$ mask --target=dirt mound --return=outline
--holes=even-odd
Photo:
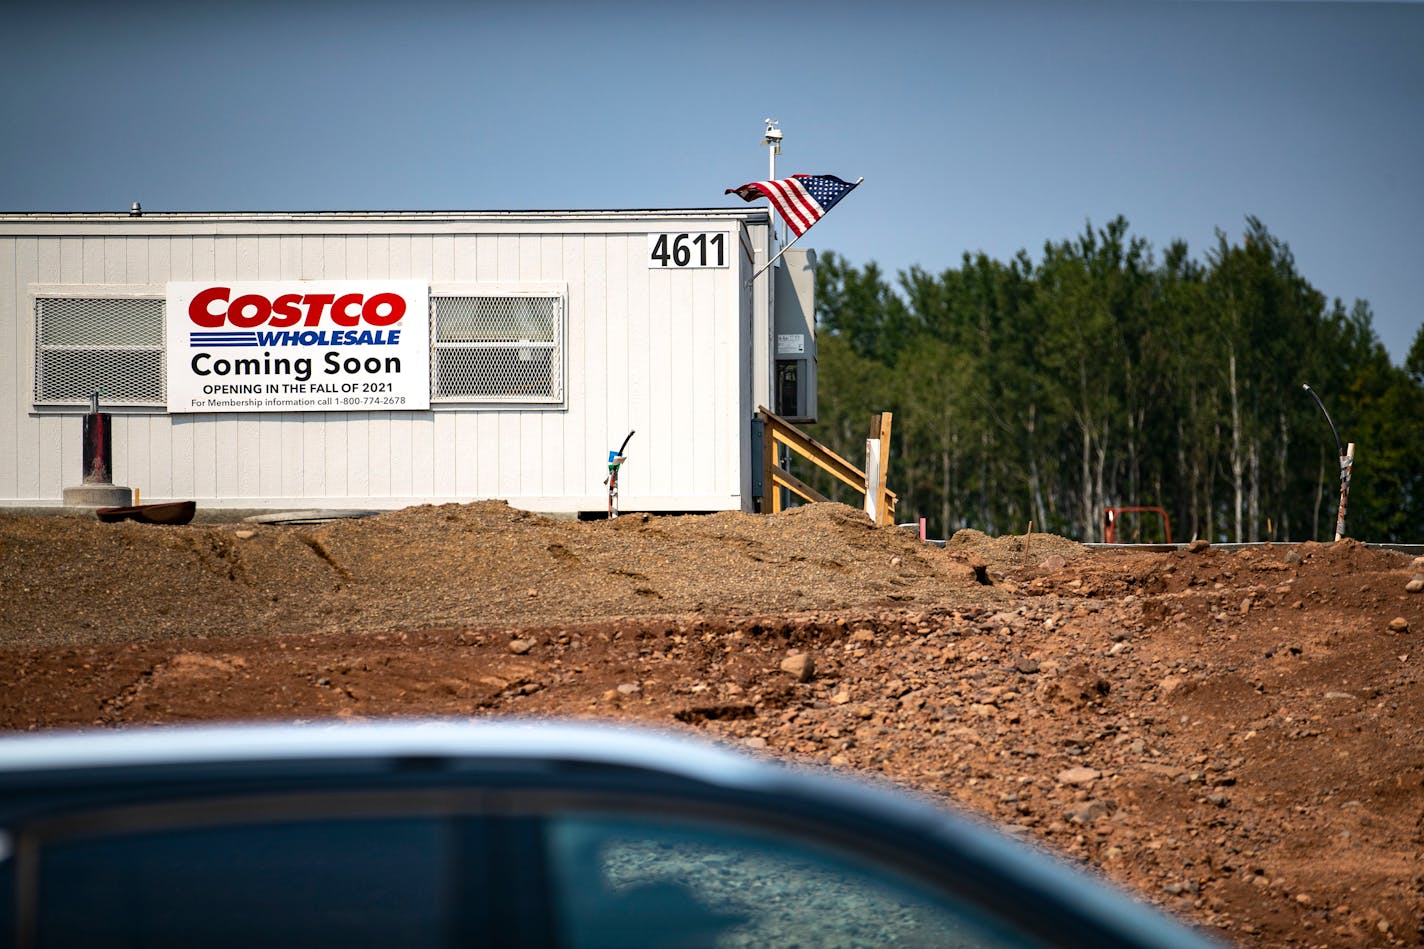
[[[1031,533],[993,537],[975,529],[963,529],[956,532],[946,544],[946,549],[970,561],[980,563],[1000,573],[1026,570],[1034,566],[1056,568],[1085,554],[1088,549],[1077,542],[1053,534]]]
[[[1046,533],[993,538],[962,530],[941,550],[842,505],[813,505],[772,516],[642,517],[585,523],[547,519],[495,503],[422,507],[317,526],[215,524],[160,527],[60,518],[0,517],[0,728],[21,729],[207,720],[518,714],[630,718],[694,731],[765,753],[883,776],[948,800],[1087,865],[1225,939],[1247,945],[1420,945],[1424,939],[1424,679],[1424,596],[1408,590],[1424,565],[1353,542],[1167,552],[1095,551]],[[806,673],[782,662],[803,654]]]
[[[494,501],[466,505],[420,506],[369,518],[302,527],[232,524],[159,528],[131,523],[112,525],[67,518],[0,518],[0,572],[15,593],[0,601],[0,643],[95,642],[316,630],[368,631],[427,626],[516,625],[700,612],[743,613],[945,602],[1002,603],[1003,592],[976,588],[971,572],[955,558],[895,528],[875,528],[858,512],[841,504],[816,505],[769,518],[735,512],[693,517],[626,516],[612,521],[583,522],[547,519]]]

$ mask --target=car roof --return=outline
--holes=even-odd
[[[640,787],[697,787],[701,797],[754,798],[787,812],[818,813],[820,820],[849,820],[871,834],[878,828],[957,854],[1048,893],[1088,918],[1112,919],[1121,932],[1134,932],[1137,945],[1206,946],[1202,938],[1039,847],[1007,837],[978,820],[918,794],[868,777],[789,764],[720,746],[694,734],[595,721],[481,719],[477,720],[405,720],[351,723],[166,726],[27,734],[0,738],[0,804],[7,795],[34,796],[55,783],[114,786],[109,779],[151,773],[188,775],[195,771],[241,772],[246,768],[310,771],[316,765],[349,763],[354,770],[374,762],[528,763],[532,767],[571,765],[581,774],[636,771]]]
[[[31,733],[0,738],[0,775],[83,769],[140,767],[211,763],[233,764],[290,761],[331,761],[410,757],[584,762],[634,769],[654,770],[716,785],[748,785],[775,766],[681,734],[607,723],[528,720],[405,720],[383,722],[300,724],[245,724],[194,726],[153,726],[113,730]]]

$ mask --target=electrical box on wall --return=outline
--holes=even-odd
[[[817,419],[817,355],[815,331],[815,250],[792,248],[784,253],[775,271],[774,320],[775,373],[773,394],[776,414],[796,423],[814,423]]]

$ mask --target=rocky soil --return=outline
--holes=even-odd
[[[761,754],[875,775],[939,798],[1089,867],[1228,943],[1246,946],[1424,946],[1424,561],[1350,541],[1223,550],[1201,544],[1171,552],[1095,551],[1047,534],[993,538],[965,530],[941,550],[832,503],[771,516],[625,517],[609,522],[552,521],[490,502],[420,508],[311,527],[221,523],[160,527],[61,517],[0,517],[0,729],[112,728],[188,721],[518,715],[630,720],[699,734]]]

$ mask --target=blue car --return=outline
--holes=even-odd
[[[494,721],[172,728],[0,738],[0,946],[40,947],[464,947],[963,946],[1202,947],[1202,936],[1059,861],[952,812],[882,786],[757,759],[682,736],[594,724]]]

